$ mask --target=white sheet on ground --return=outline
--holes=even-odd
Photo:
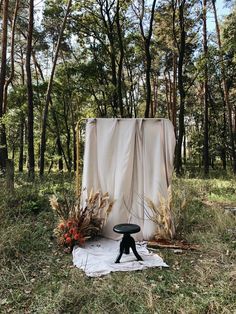
[[[136,247],[138,252],[143,259],[143,261],[137,261],[131,249],[129,255],[123,254],[120,263],[115,263],[116,258],[119,252],[119,241],[103,238],[99,238],[99,239],[87,242],[84,247],[74,247],[73,253],[73,264],[79,268],[85,271],[86,275],[92,277],[96,277],[100,276],[105,275],[111,272],[124,271],[128,271],[141,270],[146,269],[152,267],[168,267],[168,265],[163,261],[161,257],[154,253],[148,251],[145,242],[136,243]]]

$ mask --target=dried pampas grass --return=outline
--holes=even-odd
[[[65,234],[65,228],[71,228],[71,224],[84,239],[88,239],[101,233],[103,227],[106,223],[108,216],[111,211],[114,202],[110,200],[108,193],[103,194],[99,191],[95,192],[94,193],[93,188],[90,192],[88,197],[85,201],[84,206],[81,206],[78,198],[74,199],[70,199],[65,196],[61,199],[60,199],[54,195],[49,198],[50,204],[58,220],[54,233],[58,240],[58,243],[65,244],[64,236]]]
[[[171,186],[169,186],[168,189],[167,198],[165,198],[159,193],[158,192],[159,203],[158,205],[154,203],[151,199],[147,198],[144,199],[145,205],[146,213],[149,219],[155,223],[157,227],[155,238],[160,239],[167,239],[169,240],[174,238],[175,233],[175,229],[174,220],[171,210],[172,194],[171,190]],[[151,209],[151,214],[150,212]]]

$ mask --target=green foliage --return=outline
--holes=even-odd
[[[120,106],[123,110],[122,117],[144,117],[146,103],[145,70],[145,46],[140,29],[140,19],[142,15],[142,1],[105,1],[89,0],[73,2],[61,43],[60,50],[52,87],[46,133],[47,137],[45,160],[45,172],[63,168],[71,172],[75,163],[75,130],[77,121],[85,117],[112,117],[121,115]],[[204,123],[203,98],[204,66],[208,64],[209,78],[209,136],[210,164],[218,166],[226,162],[230,166],[231,149],[227,124],[227,109],[223,101],[222,78],[219,53],[223,53],[226,78],[232,109],[235,97],[235,8],[232,4],[232,11],[220,25],[222,37],[222,52],[218,49],[216,33],[209,31],[208,42],[208,56],[204,59],[201,34],[202,24],[202,7],[199,1],[192,0],[185,3],[184,10],[185,43],[183,66],[183,83],[185,91],[185,112],[186,158],[187,165],[202,168]],[[181,33],[179,10],[180,2],[162,1],[157,2],[150,48],[152,64],[150,73],[152,92],[152,103],[156,112],[155,116],[176,120],[176,133],[178,137],[180,96],[178,81]],[[36,161],[40,158],[40,140],[45,98],[57,41],[67,4],[66,0],[55,1],[48,0],[35,6],[35,22],[33,32],[33,48],[31,60],[32,79],[34,96],[34,136]],[[27,84],[25,72],[25,48],[27,44],[27,31],[28,13],[27,2],[23,1],[18,12],[15,34],[14,64],[15,68],[14,78],[8,89],[7,111],[2,120],[6,126],[7,139],[9,158],[15,159],[16,167],[19,159],[20,146],[23,151],[24,171],[27,166]],[[144,1],[144,32],[147,36],[152,1]],[[14,1],[10,1],[9,20],[12,20]],[[7,58],[7,77],[11,71],[11,59]],[[8,50],[10,56],[10,40],[8,40]],[[11,36],[9,27],[9,39]]]
[[[232,11],[229,15],[228,15],[223,26],[223,34],[225,43],[225,47],[229,50],[234,51],[234,55],[235,54],[236,48],[236,30],[235,32],[236,24],[236,10],[234,7]]]

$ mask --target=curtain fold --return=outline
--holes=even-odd
[[[93,187],[93,191],[100,190],[104,193],[108,192],[110,197],[115,201],[106,225],[103,231],[103,235],[109,238],[116,239],[119,237],[113,230],[113,226],[120,223],[130,222],[140,225],[141,231],[135,236],[136,240],[146,240],[150,239],[155,235],[156,227],[150,218],[152,213],[145,204],[145,198],[151,199],[155,204],[159,205],[159,194],[166,199],[168,186],[170,185],[173,168],[173,161],[175,145],[175,137],[172,123],[168,120],[164,119],[104,119],[88,119],[86,126],[84,161],[82,185],[82,197],[84,201]]]

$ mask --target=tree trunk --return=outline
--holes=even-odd
[[[110,59],[111,63],[111,81],[113,86],[112,99],[112,105],[113,115],[116,116],[118,115],[118,105],[120,100],[118,98],[118,81],[117,77],[116,54],[116,46],[115,39],[114,24],[116,17],[117,12],[115,12],[113,21],[110,12],[115,3],[115,1],[110,2],[107,0],[103,1],[98,1],[100,5],[100,12],[102,19],[102,21],[107,32],[107,35],[110,47],[109,52]],[[123,107],[121,107],[120,109],[122,116],[123,114]],[[119,9],[119,0],[117,4],[116,10]],[[119,64],[122,65],[122,63]]]
[[[20,129],[20,138],[19,155],[19,172],[23,172],[24,156],[24,126],[25,122],[23,118],[21,118]]]
[[[226,115],[225,104],[224,106],[223,123],[223,134],[222,139],[223,139],[222,156],[222,160],[223,170],[226,170],[227,165],[227,161],[226,146],[225,140],[226,136],[227,125],[226,120]]]
[[[184,157],[183,155],[184,163],[186,166],[187,158],[187,145],[186,141],[187,143],[186,138],[186,134],[184,134],[183,145],[183,153]]]
[[[146,40],[145,45],[146,66],[145,75],[146,73],[146,103],[145,116],[147,119],[150,115],[151,97],[151,74],[150,76],[151,68],[151,61],[150,46],[150,42]]]
[[[177,128],[176,121],[176,117],[177,99],[177,56],[175,52],[173,55],[173,97],[172,114],[172,122],[174,127],[175,133],[176,135],[176,126]]]
[[[11,33],[11,45],[10,50],[11,68],[10,75],[6,80],[4,85],[3,100],[3,113],[6,113],[7,103],[8,88],[14,77],[15,68],[14,64],[15,38],[15,32],[17,15],[19,7],[19,1],[21,0],[17,0],[15,4],[15,5],[12,22]]]
[[[62,148],[60,138],[57,138],[57,150],[59,157],[58,164],[58,168],[59,172],[62,172],[63,170],[63,163],[62,152]]]
[[[27,40],[26,63],[26,68],[27,84],[28,106],[28,175],[30,179],[34,179],[35,173],[35,167],[34,144],[34,115],[33,92],[32,79],[31,70],[31,66],[32,44],[33,29],[34,19],[34,0],[30,0],[29,3],[29,14],[28,29]]]
[[[72,125],[73,143],[73,168],[76,173],[76,164],[77,156],[76,145],[77,141],[76,136],[76,128],[75,115],[72,105],[71,105],[70,109],[71,113]]]
[[[157,72],[156,77],[154,77],[153,84],[153,97],[154,95],[153,104],[153,117],[157,116],[156,115],[157,110],[158,106],[158,74]]]
[[[204,174],[207,176],[209,173],[209,113],[208,92],[208,53],[207,32],[207,10],[206,6],[207,4],[207,0],[203,0],[203,41],[204,61],[204,143],[203,152],[204,170]]]
[[[129,100],[128,105],[130,109],[129,112],[130,117],[136,117],[135,103],[134,96],[134,85],[132,69],[130,66],[131,65],[126,64],[127,74],[130,85],[130,88],[128,92],[129,96],[128,97]]]
[[[64,99],[64,117],[66,132],[66,146],[68,161],[67,167],[69,172],[71,172],[72,166],[72,162],[71,151],[70,147],[71,139],[70,129],[68,123],[68,111],[69,111],[67,107],[66,101]]]
[[[57,142],[57,146],[60,146],[60,151],[62,154],[64,158],[65,163],[68,170],[69,170],[69,164],[68,162],[62,146],[60,135],[59,125],[58,122],[55,110],[52,106],[52,102],[51,104],[52,110],[52,116],[55,124],[56,130]]]
[[[180,174],[182,169],[182,148],[183,138],[185,131],[184,121],[185,111],[185,97],[186,95],[184,86],[183,73],[184,58],[185,54],[186,36],[185,27],[184,12],[185,0],[183,0],[179,6],[179,17],[180,33],[181,31],[180,38],[180,44],[178,48],[179,52],[178,67],[178,86],[180,102],[179,107],[179,126],[178,139],[176,149],[176,170],[177,174]]]
[[[145,67],[146,83],[145,85],[146,89],[146,103],[145,114],[145,118],[147,118],[150,116],[151,102],[151,96],[152,92],[151,87],[151,72],[152,60],[150,50],[151,39],[153,31],[153,25],[155,9],[156,4],[156,0],[154,0],[152,4],[151,14],[148,33],[149,34],[145,35],[144,30],[143,20],[144,18],[144,1],[142,1],[142,11],[140,15],[140,20],[139,22],[141,34],[143,39],[145,55],[145,59],[146,63]]]
[[[164,72],[165,84],[165,95],[167,108],[168,116],[168,117],[171,121],[171,106],[170,101],[171,103],[170,97],[171,99],[170,88],[170,83],[168,78],[166,74],[167,70],[165,68]]]
[[[26,128],[26,123],[24,115],[22,114],[20,124],[20,132],[19,137],[20,135],[19,144],[19,164],[18,166],[19,172],[23,172],[24,160],[24,141],[28,141],[27,140],[25,137],[26,133],[27,133]],[[21,62],[20,66],[21,70],[21,74],[22,84],[24,87],[25,83],[25,76],[24,65],[23,52],[21,48],[20,52]],[[25,133],[24,131],[25,129]]]
[[[122,77],[123,67],[124,51],[122,35],[122,32],[120,22],[120,9],[119,0],[117,2],[116,21],[118,36],[119,47],[120,53],[118,67],[118,74],[117,85],[118,101],[118,105],[120,110],[120,114],[122,118],[124,115],[123,110],[123,106],[122,87]]]
[[[24,49],[20,48],[20,55],[21,63],[20,61],[21,75],[22,85],[25,85],[25,76],[24,61],[24,55],[23,50]]]
[[[14,191],[14,161],[9,159],[7,159],[6,164],[6,187],[8,192],[13,193]]]
[[[68,0],[66,12],[63,21],[60,31],[58,39],[52,67],[51,73],[48,84],[46,95],[45,105],[43,114],[42,127],[41,137],[40,146],[40,175],[42,176],[44,173],[45,160],[46,140],[46,130],[48,114],[49,105],[51,97],[51,93],[52,89],[54,75],[56,67],[58,56],[63,34],[66,24],[67,18],[69,14],[72,1],[73,0]]]
[[[177,88],[178,88],[177,84],[177,80],[178,72],[177,74],[178,64],[178,55],[176,51],[177,48],[179,52],[179,46],[177,41],[176,26],[176,16],[177,0],[173,0],[171,1],[172,13],[172,22],[173,42],[173,88],[172,86],[173,92],[172,112],[172,121],[174,128],[175,134],[177,137]]]
[[[220,31],[217,14],[216,8],[215,4],[216,0],[212,0],[212,2],[214,13],[215,23],[216,27],[218,44],[220,53],[220,61],[221,69],[222,81],[224,96],[224,100],[227,107],[228,113],[228,123],[230,139],[231,151],[231,155],[233,163],[233,173],[236,174],[236,160],[235,141],[233,128],[232,113],[232,108],[229,99],[229,93],[226,80],[225,68],[223,54],[222,50],[221,37]]]
[[[7,58],[6,60],[7,54],[7,32],[8,12],[9,2],[8,0],[4,0],[3,3],[2,27],[1,51],[1,63],[0,84],[0,118],[1,120],[4,114],[4,104],[3,100],[4,96],[4,86],[6,78],[6,66]],[[5,126],[0,120],[0,168],[4,173],[6,169],[6,162],[8,158],[7,150],[6,133]]]

